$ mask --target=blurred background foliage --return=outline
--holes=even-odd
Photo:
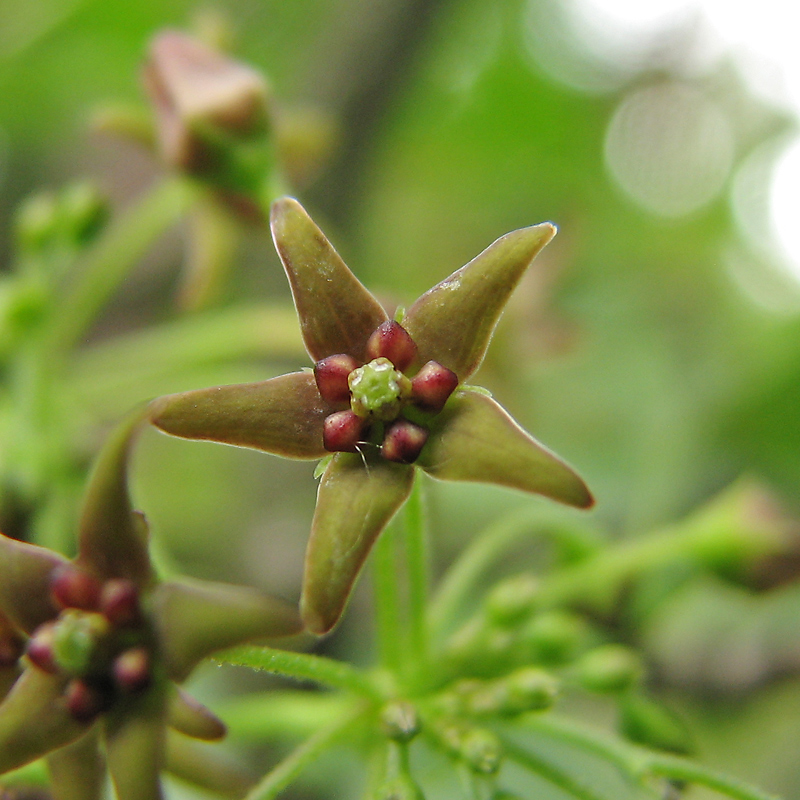
[[[34,190],[92,178],[112,199],[116,212],[142,193],[162,168],[142,148],[89,130],[94,111],[108,101],[144,103],[138,78],[147,42],[164,25],[209,30],[230,25],[232,51],[268,74],[275,96],[293,108],[325,115],[328,143],[336,142],[325,168],[297,192],[352,268],[379,295],[408,302],[508,230],[552,219],[561,230],[514,296],[479,376],[525,427],[579,468],[599,500],[590,520],[612,538],[633,537],[676,521],[742,475],[757,476],[780,496],[788,511],[800,516],[800,286],[777,259],[766,222],[769,165],[790,139],[796,122],[784,110],[750,93],[739,66],[727,53],[705,54],[691,25],[677,26],[633,49],[601,52],[571,22],[568,0],[229,0],[205,9],[188,0],[0,0],[0,253],[7,264],[12,258],[9,221],[17,204]],[[652,599],[635,604],[616,622],[622,636],[647,648],[659,691],[695,727],[702,759],[792,798],[800,798],[800,592],[775,575],[766,594],[722,582],[654,575]],[[279,461],[256,453],[146,435],[135,463],[135,497],[148,513],[164,554],[189,574],[254,583],[295,598],[315,492],[311,465]],[[73,368],[89,449],[99,428],[148,395],[240,380],[256,380],[307,364],[289,309],[290,296],[267,233],[255,225],[236,225],[235,260],[211,308],[261,302],[273,310],[235,347],[216,347],[214,330],[194,341],[190,329],[181,346],[209,351],[184,368],[179,355],[142,385],[126,382],[126,359],[149,360],[148,347],[103,351],[113,335],[136,335],[175,319],[187,223],[170,232],[128,278],[93,330]],[[550,510],[544,501],[535,502],[494,487],[429,484],[435,552],[445,566],[474,534],[506,509],[537,502],[546,518],[573,513]],[[362,618],[369,615],[363,587],[328,651],[361,660],[369,647]],[[307,796],[341,796],[310,782]],[[578,712],[595,718],[604,712],[588,704]],[[198,678],[217,685],[217,673]]]

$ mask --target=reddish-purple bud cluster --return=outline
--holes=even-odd
[[[360,446],[368,442],[376,424],[384,424],[382,442],[380,446],[381,455],[388,460],[403,463],[413,463],[419,456],[427,440],[429,430],[417,421],[413,422],[404,417],[404,407],[412,406],[423,412],[436,413],[441,411],[458,384],[458,378],[455,373],[435,361],[429,361],[421,367],[410,381],[410,395],[401,399],[398,405],[397,417],[388,422],[378,423],[355,406],[336,411],[323,420],[323,445],[329,452],[357,452]],[[369,361],[387,359],[398,373],[403,373],[412,366],[417,358],[417,346],[408,332],[397,321],[386,321],[370,335],[366,345],[366,355]],[[322,359],[315,365],[314,372],[318,389],[322,398],[332,405],[350,404],[352,395],[350,381],[352,373],[363,365],[349,354],[335,354]]]
[[[51,597],[60,614],[54,619],[41,624],[32,634],[25,651],[30,662],[37,667],[52,674],[67,674],[70,678],[64,691],[64,702],[74,718],[87,722],[109,708],[118,695],[137,693],[150,685],[152,678],[152,662],[150,649],[146,646],[149,636],[141,606],[139,588],[131,580],[120,578],[101,581],[91,574],[70,563],[54,570],[50,582]],[[70,619],[73,625],[76,615],[96,639],[87,667],[81,670],[69,667],[59,661],[58,637],[65,634],[62,626]]]

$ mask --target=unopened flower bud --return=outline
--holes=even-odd
[[[435,361],[428,361],[412,379],[412,396],[415,403],[424,410],[434,412],[441,411],[447,401],[457,386],[459,381],[455,373]]]
[[[139,621],[141,613],[138,586],[128,579],[113,579],[108,581],[103,585],[100,598],[100,611],[113,627],[130,627]]]
[[[426,429],[407,420],[401,419],[390,426],[387,430],[382,444],[381,453],[384,458],[390,461],[410,464],[414,462],[419,456],[428,438],[429,433]]]
[[[318,361],[313,369],[318,389],[323,399],[331,403],[348,402],[350,398],[350,390],[348,382],[348,377],[353,370],[359,367],[359,363],[353,357],[346,354],[336,354]]]
[[[397,321],[391,320],[383,323],[372,333],[367,342],[366,347],[367,356],[370,360],[378,358],[386,358],[393,364],[396,369],[402,372],[410,366],[417,354],[416,344],[406,330]]]
[[[29,641],[26,648],[26,655],[33,664],[48,673],[58,673],[58,666],[56,662],[54,646],[55,640],[55,623],[45,623],[38,627]]]
[[[624,696],[620,705],[620,730],[625,737],[638,744],[681,755],[691,755],[695,749],[695,744],[689,731],[684,722],[665,707],[651,698],[631,691]]]
[[[415,708],[411,703],[404,701],[391,702],[383,708],[381,715],[381,727],[386,736],[396,741],[403,742],[409,741],[419,732],[420,722]]]
[[[356,452],[365,427],[365,420],[350,410],[346,410],[332,414],[325,418],[323,425],[323,445],[329,452]]]
[[[149,651],[143,647],[135,647],[124,652],[116,658],[113,664],[113,674],[116,685],[125,693],[132,693],[140,691],[148,686],[152,680],[151,667],[151,660]]]
[[[55,660],[59,668],[73,675],[83,675],[89,671],[99,643],[109,632],[109,623],[101,614],[70,610],[65,610],[61,615],[55,625],[54,632],[54,650]]]
[[[539,590],[539,582],[535,574],[523,573],[503,580],[496,584],[489,593],[486,601],[486,609],[490,619],[497,624],[507,626],[515,624],[530,614]]]
[[[62,608],[72,608],[93,611],[99,607],[101,584],[94,576],[70,564],[66,564],[54,570],[50,584],[51,595],[56,603]]]
[[[497,772],[502,760],[502,746],[496,735],[490,731],[482,728],[470,728],[462,735],[458,750],[459,754],[473,771],[482,774],[493,774]]]
[[[101,688],[92,685],[81,679],[74,679],[69,682],[65,691],[65,700],[67,708],[72,716],[79,721],[90,721],[109,707],[111,700],[110,692]]]
[[[574,676],[581,686],[590,691],[601,693],[619,693],[629,688],[639,680],[643,671],[641,660],[635,652],[625,646],[614,644],[608,644],[593,649],[582,656],[574,665]]]
[[[559,665],[571,661],[575,656],[587,634],[587,627],[583,619],[570,612],[556,610],[543,613],[533,618],[522,631],[521,640],[527,647],[532,660],[545,664]]]

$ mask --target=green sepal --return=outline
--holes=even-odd
[[[61,677],[51,675],[35,667],[29,667],[23,671],[0,707],[0,774],[22,766],[78,739],[90,728],[92,723],[77,721],[67,710],[62,698],[66,680]]]
[[[363,363],[366,359],[366,342],[377,327],[388,319],[385,311],[374,297],[353,274],[325,236],[295,199],[286,196],[273,203],[270,219],[273,239],[289,280],[306,348],[315,362],[334,354],[347,353]]]
[[[439,415],[433,420],[431,434],[425,447],[416,463],[432,476],[441,479],[493,483],[542,495],[570,505],[586,508],[592,505],[594,499],[582,479],[566,464],[522,429],[495,400],[480,394],[457,390]]]
[[[418,346],[417,366],[433,360],[453,371],[462,382],[468,379],[481,363],[498,320],[512,292],[535,257],[557,232],[552,224],[544,223],[511,232],[500,238],[467,264],[421,296],[407,311],[402,324]]]
[[[167,711],[167,722],[174,729],[187,736],[207,741],[219,740],[225,736],[227,729],[225,723],[205,706],[179,687],[171,685]]]
[[[116,792],[117,800],[161,800],[162,794],[159,773],[163,767],[165,746],[166,688],[161,680],[144,693],[128,697],[118,702],[112,710],[103,717],[104,738],[108,766]]]
[[[104,793],[106,771],[104,762],[99,749],[99,726],[94,726],[83,736],[74,742],[51,753],[47,758],[47,762],[54,797],[58,800],[102,800]]]
[[[203,581],[161,583],[153,593],[153,608],[161,646],[161,654],[170,678],[181,682],[201,660],[218,650],[255,639],[282,637],[300,633],[302,625],[295,607],[279,599],[250,588]]]
[[[167,731],[166,748],[166,770],[184,781],[218,795],[236,799],[243,798],[256,782],[256,776],[228,752],[212,745],[206,743],[194,741],[178,733]]]
[[[208,440],[265,451],[280,456],[299,459],[315,459],[326,455],[322,437],[324,418],[334,410],[320,398],[313,373],[295,372],[260,382],[217,387],[164,396],[153,401],[150,406],[150,421],[164,432],[181,438]]]
[[[69,562],[57,553],[35,545],[27,544],[0,534],[0,610],[19,629],[30,634],[41,624],[55,617],[58,612],[50,596],[50,580],[54,569]]]
[[[335,625],[341,615],[354,582],[376,538],[409,495],[413,481],[413,467],[387,461],[371,450],[362,458],[361,454],[336,453],[327,468],[319,486],[317,502],[306,556],[301,603],[301,613],[307,628],[317,634],[325,633]]]
[[[141,586],[147,584],[153,577],[148,551],[146,527],[142,523],[144,519],[133,511],[127,489],[127,464],[134,436],[145,419],[145,407],[139,407],[114,430],[103,447],[95,463],[84,498],[79,527],[78,563],[104,579],[115,578],[127,578]]]

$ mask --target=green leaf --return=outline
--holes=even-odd
[[[153,593],[153,607],[161,645],[162,656],[171,678],[182,682],[197,663],[215,651],[255,639],[281,637],[299,633],[302,627],[296,608],[283,601],[250,588],[202,581],[160,584]]]
[[[62,698],[66,679],[51,675],[35,667],[29,667],[21,675],[0,707],[0,774],[24,765],[76,740],[84,734],[92,724],[76,720],[67,710]]]
[[[76,562],[85,566],[102,578],[127,578],[141,585],[145,584],[153,577],[147,546],[147,529],[142,517],[133,513],[127,487],[127,464],[133,438],[145,418],[145,410],[142,406],[132,414],[112,433],[100,453],[93,469],[84,499],[79,528],[79,554]]]
[[[311,631],[321,634],[331,629],[340,617],[354,582],[376,538],[409,495],[413,481],[413,467],[387,461],[374,452],[363,457],[359,454],[336,453],[321,481],[306,557],[301,609],[304,622]]]
[[[320,397],[313,373],[295,372],[260,382],[202,389],[158,398],[150,406],[151,422],[162,431],[182,438],[208,440],[261,450],[289,458],[314,459],[327,455],[322,438],[324,418],[333,411]]]
[[[69,563],[65,558],[47,549],[15,540],[0,534],[0,609],[9,620],[20,629],[30,634],[42,623],[55,617],[58,612],[50,597],[50,581],[53,570],[62,565]]]
[[[547,223],[510,232],[497,240],[470,262],[424,294],[408,309],[402,324],[418,346],[417,366],[433,360],[455,372],[461,382],[467,380],[481,363],[498,320],[512,292],[534,258],[556,233],[555,227]]]
[[[379,303],[351,272],[328,240],[296,200],[286,197],[273,203],[270,220],[273,238],[290,283],[306,348],[315,362],[333,354],[346,353],[363,362],[366,357],[365,346],[368,338],[380,324],[387,320],[387,315]]]
[[[449,480],[477,481],[502,485],[542,495],[567,504],[583,508],[591,506],[594,500],[582,479],[567,465],[528,434],[491,398],[476,393],[458,390],[451,398],[443,411],[434,419],[431,434],[425,447],[416,463],[434,477]]]

